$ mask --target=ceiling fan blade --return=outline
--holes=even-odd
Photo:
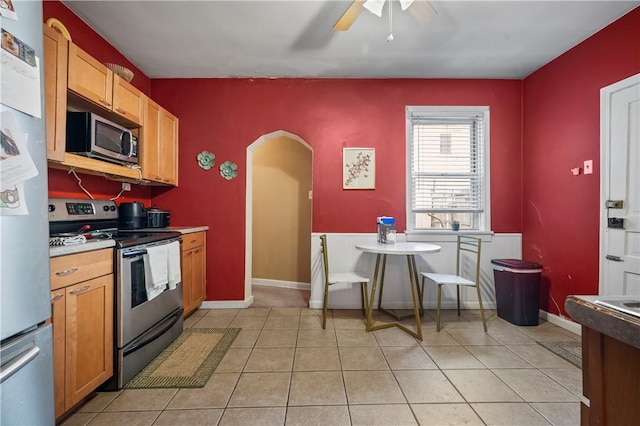
[[[437,11],[433,7],[428,0],[414,0],[412,4],[407,8],[411,14],[417,21],[422,23],[426,21],[433,16],[437,15]]]
[[[358,17],[362,11],[365,0],[354,0],[348,8],[342,15],[335,24],[333,28],[338,31],[344,31],[348,30]]]

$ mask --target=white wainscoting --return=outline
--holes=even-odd
[[[330,271],[358,271],[372,279],[376,255],[362,252],[355,248],[356,244],[375,243],[377,237],[375,233],[359,234],[350,234],[335,233],[327,234]],[[493,270],[490,259],[501,258],[512,258],[521,259],[522,249],[522,234],[477,234],[482,236],[481,287],[484,308],[495,309],[496,303]],[[408,284],[408,272],[406,256],[388,256],[384,286],[383,306],[392,309],[412,309],[411,289]],[[441,246],[441,252],[416,256],[416,266],[420,272],[455,273],[456,251],[455,234],[429,236],[421,239]],[[320,250],[320,233],[313,233],[311,255],[311,286],[309,308],[322,308],[324,280],[322,258]],[[361,306],[360,286],[342,291],[332,292],[329,296],[329,309],[355,309]],[[479,307],[475,288],[461,288],[461,306],[466,309],[475,309]],[[427,284],[424,300],[425,309],[436,308],[436,286]],[[455,288],[443,288],[443,308],[456,308]],[[397,234],[397,242],[406,241],[406,234]],[[412,242],[417,239],[412,235]]]

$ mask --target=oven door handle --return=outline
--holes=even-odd
[[[168,324],[164,326],[159,330],[152,335],[147,337],[143,340],[132,342],[128,347],[123,350],[123,355],[127,355],[143,347],[152,342],[171,328],[179,319],[183,313],[183,309],[178,309],[180,310],[175,311],[172,315],[164,320],[166,323],[168,320]]]
[[[143,255],[148,253],[146,249],[140,249],[138,250],[134,250],[126,252],[125,251],[122,255],[123,258],[129,258],[138,256]]]

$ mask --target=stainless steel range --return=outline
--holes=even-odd
[[[111,238],[115,243],[114,266],[115,288],[114,339],[115,343],[114,358],[114,377],[103,386],[104,390],[120,389],[143,368],[183,332],[183,316],[182,283],[180,277],[163,287],[155,287],[153,294],[149,293],[150,275],[155,264],[150,255],[158,250],[174,248],[181,243],[181,234],[177,232],[149,232],[118,229],[118,209],[114,201],[49,198],[50,245],[89,244],[98,239]]]

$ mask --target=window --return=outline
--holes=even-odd
[[[451,154],[451,147],[452,135],[449,133],[442,133],[444,134],[440,134],[440,154],[446,155],[447,154]]]
[[[407,151],[408,155],[407,178],[408,195],[407,200],[407,229],[415,231],[441,229],[451,229],[452,221],[459,221],[460,229],[475,230],[489,230],[489,224],[489,171],[488,163],[489,107],[407,107]]]

